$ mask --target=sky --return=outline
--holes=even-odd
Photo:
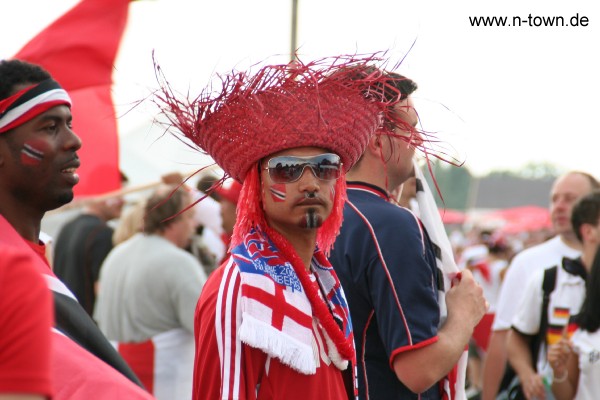
[[[483,175],[493,170],[517,170],[529,163],[551,163],[562,169],[585,170],[600,177],[599,115],[600,101],[600,6],[596,0],[445,1],[355,0],[298,0],[298,54],[303,61],[333,55],[387,51],[391,66],[403,59],[396,71],[416,81],[420,87],[413,95],[423,130],[436,133],[474,175]],[[122,169],[135,181],[152,180],[152,175],[171,170],[188,173],[207,162],[173,138],[159,137],[161,132],[149,124],[155,112],[149,104],[131,110],[131,105],[157,86],[152,65],[152,51],[173,86],[183,92],[197,93],[208,84],[215,72],[227,72],[234,68],[241,70],[265,61],[286,62],[290,58],[291,0],[220,0],[216,1],[184,0],[144,0],[131,3],[128,26],[115,65],[113,96],[119,118]],[[0,57],[9,58],[42,29],[75,4],[77,0],[18,0],[4,6],[5,16],[0,27]],[[495,17],[522,18],[521,26],[472,27],[469,17]],[[561,17],[568,23],[577,20],[580,26],[543,27],[526,25],[530,21],[538,26],[542,18]]]

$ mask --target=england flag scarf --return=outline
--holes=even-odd
[[[272,230],[267,233],[259,229],[253,229],[245,237],[241,244],[232,249],[232,256],[240,271],[241,281],[241,299],[242,321],[239,333],[242,341],[252,347],[257,348],[303,374],[315,374],[317,368],[313,351],[312,319],[316,317],[324,330],[330,359],[338,369],[345,370],[355,357],[351,323],[347,303],[336,275],[323,253],[317,249],[314,254],[311,264],[311,270],[316,278],[319,289],[310,281],[309,274],[296,252],[284,238]]]

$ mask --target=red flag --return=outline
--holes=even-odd
[[[83,0],[37,35],[16,54],[15,58],[41,65],[69,92],[73,102],[73,128],[83,141],[83,146],[79,153],[81,159],[80,182],[75,188],[75,196],[93,195],[119,189],[121,185],[119,167],[118,137],[114,106],[111,95],[112,73],[117,52],[127,21],[129,0]]]

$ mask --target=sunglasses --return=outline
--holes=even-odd
[[[330,153],[326,153],[315,156],[304,157],[294,156],[280,156],[269,159],[265,169],[268,170],[271,180],[275,183],[293,183],[300,179],[306,167],[309,166],[316,178],[323,180],[335,180],[340,177],[342,164],[338,155]]]

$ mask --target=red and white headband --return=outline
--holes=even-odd
[[[30,86],[3,100],[0,100],[0,134],[16,127],[28,121],[51,108],[60,105],[64,105],[71,106],[71,99],[65,90],[55,81],[51,79],[47,79],[36,85]]]

